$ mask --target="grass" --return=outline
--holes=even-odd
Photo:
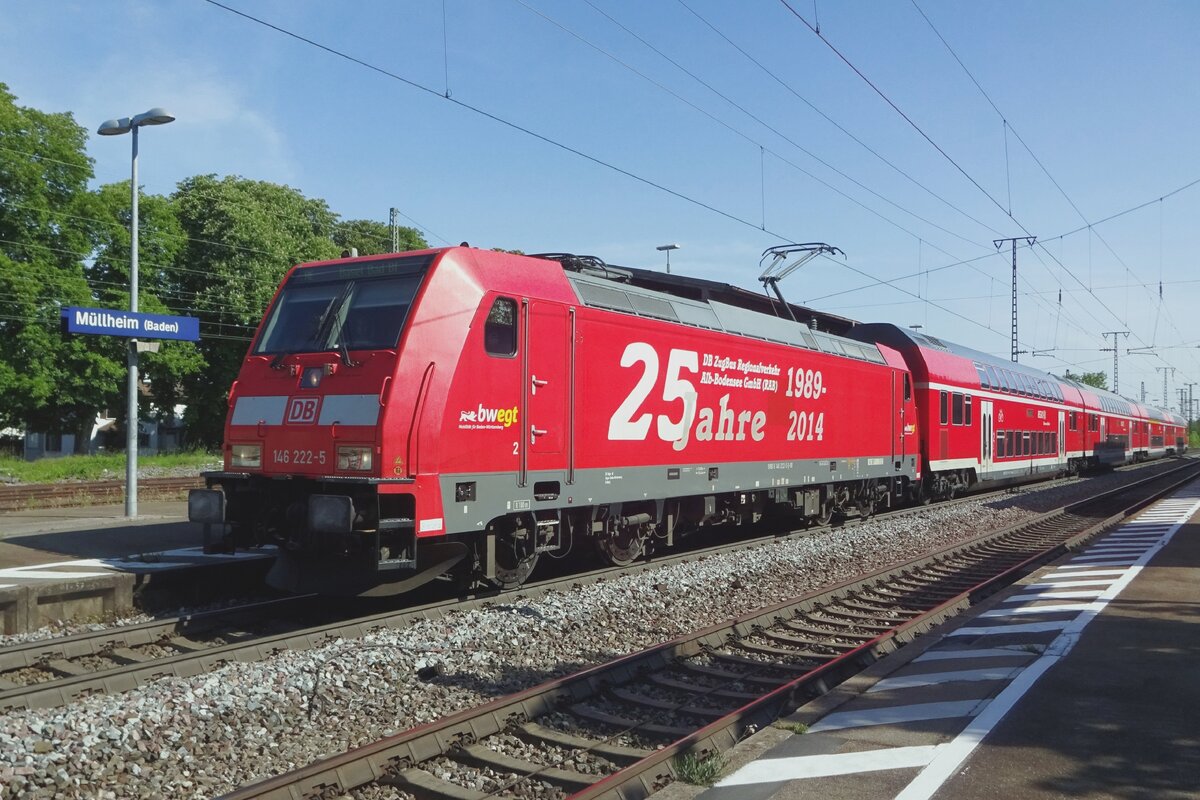
[[[58,458],[46,458],[31,462],[11,457],[0,457],[0,479],[22,483],[53,483],[62,481],[119,479],[124,476],[126,462],[124,453],[97,455],[75,455]],[[138,456],[139,471],[159,469],[181,469],[198,471],[220,464],[221,455],[202,451],[188,451],[154,456]]]
[[[809,725],[802,723],[797,723],[781,721],[777,721],[774,726],[783,730],[789,731],[797,735],[803,735],[807,733],[809,729]]]
[[[692,785],[703,786],[711,786],[717,779],[726,766],[725,759],[718,753],[686,754],[676,759],[675,766],[676,775],[681,780]]]

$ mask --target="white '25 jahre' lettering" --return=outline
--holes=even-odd
[[[682,401],[682,407],[678,420],[664,414],[658,414],[656,433],[662,441],[670,442],[676,451],[682,450],[688,445],[694,422],[696,441],[743,441],[749,436],[754,442],[765,439],[766,411],[736,410],[729,407],[730,394],[726,393],[719,399],[717,408],[697,408],[698,394],[692,382],[683,376],[684,372],[696,374],[699,370],[699,356],[696,351],[671,349],[662,389],[662,400],[666,402]],[[625,440],[642,441],[646,439],[653,420],[649,412],[636,414],[658,383],[659,357],[653,346],[645,342],[632,342],[626,346],[619,365],[626,368],[642,363],[642,374],[630,393],[610,418],[608,436],[609,440]]]

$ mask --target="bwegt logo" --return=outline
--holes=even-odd
[[[487,408],[480,404],[477,410],[468,410],[460,411],[459,423],[471,423],[496,425],[508,428],[518,420],[518,410],[516,406],[509,408]]]
[[[285,415],[285,424],[311,424],[316,422],[320,404],[320,397],[291,397]]]

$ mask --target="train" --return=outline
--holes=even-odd
[[[925,503],[973,489],[1180,453],[1186,449],[1186,423],[1180,416],[906,328],[850,320],[792,304],[726,283],[608,264],[595,257],[560,253],[529,256],[469,247],[454,247],[298,264],[288,271],[263,317],[228,395],[222,470],[204,473],[205,488],[189,492],[188,519],[202,526],[208,552],[276,545],[268,584],[285,591],[367,595],[403,593],[438,578],[510,589],[525,582],[543,554],[553,558],[581,548],[608,564],[626,565],[700,530],[776,516],[811,525],[902,504]]]

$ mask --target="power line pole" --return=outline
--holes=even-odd
[[[1103,352],[1112,352],[1114,361],[1113,370],[1113,382],[1112,391],[1118,394],[1118,359],[1119,349],[1117,336],[1122,334],[1128,339],[1129,331],[1111,331],[1101,333],[1107,342],[1107,336],[1112,335],[1114,338],[1112,347],[1099,348]]]
[[[1140,401],[1143,405],[1146,400],[1146,393],[1145,382],[1141,380],[1140,385]]]
[[[1004,242],[1010,242],[1012,250],[1011,316],[1011,360],[1017,363],[1019,354],[1018,345],[1017,267],[1016,248],[1018,241],[1023,241],[1031,248],[1036,240],[1037,236],[1028,236],[1024,237],[1013,237],[992,240],[994,245],[998,251]]]
[[[1181,415],[1185,415],[1187,389],[1184,387],[1179,387],[1177,390],[1179,394],[1179,409]]]
[[[399,252],[399,228],[397,219],[398,213],[398,209],[394,207],[390,208],[389,225],[389,230],[391,241],[391,252]]]
[[[1187,385],[1188,391],[1188,408],[1186,416],[1188,421],[1188,425],[1190,426],[1193,420],[1194,412],[1194,406],[1193,387],[1197,384],[1193,382],[1189,382]]]
[[[1162,404],[1163,408],[1167,407],[1169,403],[1167,388],[1168,378],[1168,373],[1173,374],[1176,368],[1172,367],[1167,367],[1159,366],[1154,368],[1163,373],[1163,383]]]

